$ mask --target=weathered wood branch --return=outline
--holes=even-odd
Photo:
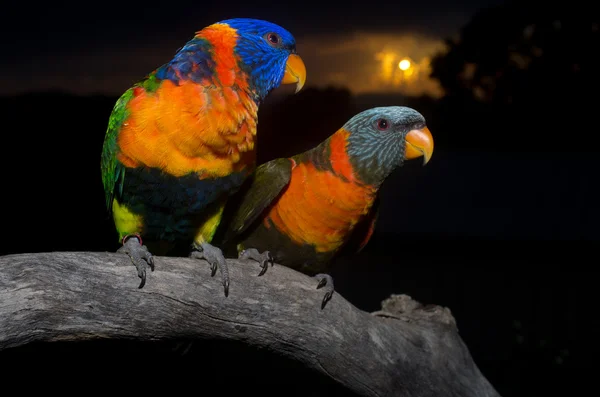
[[[480,372],[459,335],[449,310],[436,306],[423,306],[404,295],[393,296],[384,302],[381,312],[368,313],[358,309],[337,293],[322,311],[320,303],[324,292],[316,289],[314,279],[277,264],[261,277],[257,277],[259,268],[236,260],[229,260],[231,281],[229,297],[224,296],[219,277],[211,278],[208,264],[187,258],[156,257],[156,271],[149,272],[146,287],[138,289],[139,279],[127,256],[114,253],[55,252],[0,256],[0,350],[36,342],[108,339],[163,340],[181,338],[228,339],[279,352],[331,378],[361,396],[441,396],[482,397],[499,395]]]

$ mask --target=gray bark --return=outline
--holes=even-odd
[[[180,338],[227,339],[278,352],[328,377],[361,396],[441,396],[482,397],[499,395],[479,370],[459,334],[453,317],[447,308],[422,305],[405,295],[394,295],[383,302],[381,312],[370,313],[359,310],[336,292],[325,308],[321,309],[322,290],[317,290],[313,278],[277,264],[259,278],[259,266],[232,259],[228,260],[231,279],[229,296],[225,298],[218,274],[211,279],[207,262],[184,258],[155,257],[156,270],[149,273],[144,289],[138,289],[139,279],[127,256],[115,253],[53,252],[0,256],[0,351],[38,341],[42,342],[108,339],[167,340]]]

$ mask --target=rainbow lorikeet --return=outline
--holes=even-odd
[[[336,132],[316,147],[288,158],[278,158],[260,165],[239,192],[240,199],[223,234],[225,246],[237,250],[241,259],[247,258],[260,262],[263,268],[260,275],[265,272],[269,263],[276,262],[316,277],[319,281],[317,288],[328,286],[322,304],[326,304],[334,291],[332,277],[326,273],[335,256],[347,250],[360,251],[368,242],[373,232],[378,213],[378,191],[387,176],[406,160],[423,156],[425,165],[433,153],[433,138],[422,115],[412,108],[392,106],[372,108],[355,115]]]
[[[145,285],[147,265],[154,269],[154,255],[184,252],[193,258],[204,259],[210,263],[213,276],[219,266],[226,297],[229,289],[229,277],[225,259],[220,248],[210,244],[220,220],[225,201],[255,168],[255,146],[259,105],[273,89],[282,84],[296,84],[296,93],[304,86],[306,75],[305,65],[297,53],[295,40],[291,33],[276,24],[260,20],[243,18],[226,20],[212,24],[199,31],[167,62],[128,89],[118,100],[110,116],[101,157],[101,168],[107,208],[111,211],[122,247],[117,251],[129,255],[141,278],[140,289]]]

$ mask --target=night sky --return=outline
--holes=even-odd
[[[0,65],[0,95],[56,89],[79,94],[98,93],[118,95],[139,78],[168,60],[196,31],[209,24],[232,17],[252,17],[276,22],[293,33],[298,42],[298,50],[310,70],[307,85],[343,84],[356,92],[390,89],[389,84],[373,84],[371,78],[377,73],[379,65],[373,54],[388,47],[419,59],[440,48],[443,39],[457,34],[460,27],[481,7],[498,3],[494,0],[464,1],[457,5],[450,2],[427,0],[411,2],[345,1],[343,8],[332,2],[308,1],[286,6],[283,2],[247,1],[208,2],[180,0],[171,7],[164,2],[157,3],[136,1],[122,2],[116,7],[105,5],[87,6],[84,2],[42,3],[34,7],[25,2],[11,2],[2,7],[3,60]]]
[[[337,130],[357,110],[373,106],[408,105],[424,113],[437,145],[431,161],[423,168],[420,162],[408,162],[388,178],[381,191],[381,213],[374,235],[364,251],[348,259],[353,271],[334,274],[337,291],[360,309],[375,311],[390,294],[406,293],[420,302],[448,306],[457,320],[460,332],[481,370],[503,396],[549,396],[555,389],[571,396],[598,353],[590,345],[600,331],[595,321],[597,274],[588,265],[596,263],[600,230],[599,143],[596,118],[598,99],[585,99],[600,88],[597,62],[588,49],[599,44],[600,22],[578,6],[569,19],[561,10],[546,13],[546,7],[528,7],[549,44],[536,67],[523,74],[507,67],[498,102],[479,103],[459,89],[457,95],[446,95],[439,81],[429,76],[431,59],[482,9],[503,2],[491,0],[453,2],[438,0],[394,1],[215,1],[209,2],[182,0],[174,2],[41,2],[11,1],[1,7],[0,112],[5,139],[0,164],[3,174],[2,208],[8,208],[0,222],[8,232],[0,245],[0,254],[48,251],[114,251],[118,246],[112,222],[106,211],[100,175],[100,153],[109,116],[117,97],[148,73],[167,61],[199,30],[212,23],[237,16],[274,21],[291,32],[307,68],[307,85],[298,95],[288,95],[290,87],[279,87],[272,95],[282,101],[265,101],[260,110],[258,159],[270,159],[306,150]],[[474,27],[470,50],[489,49],[481,64],[504,67],[509,38],[528,34],[513,14],[497,11],[489,29],[485,22]],[[406,58],[413,63],[414,76],[399,81],[398,61]],[[451,88],[460,75],[452,71],[446,76]],[[462,52],[445,66],[463,65]],[[140,282],[132,266],[132,286]]]

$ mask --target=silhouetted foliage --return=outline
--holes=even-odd
[[[529,130],[521,135],[518,142],[512,142],[516,146],[524,145],[530,148],[559,148],[551,144],[549,138],[558,138],[565,133],[564,129],[583,128],[588,126],[591,121],[590,111],[598,102],[595,94],[600,87],[598,69],[600,61],[596,54],[600,44],[600,19],[589,6],[575,2],[564,2],[554,5],[531,1],[517,1],[482,10],[461,30],[459,39],[447,40],[448,51],[433,57],[431,77],[438,79],[447,94],[445,101],[450,109],[449,113],[463,113],[479,115],[484,120],[494,120],[496,131]],[[493,126],[485,122],[483,131]],[[590,134],[588,139],[595,139],[595,134]]]
[[[496,104],[525,103],[531,100],[557,101],[546,94],[550,92],[575,94],[598,85],[598,71],[599,61],[595,51],[600,47],[600,18],[587,7],[574,6],[570,3],[562,3],[558,6],[547,5],[541,6],[539,2],[514,2],[481,11],[461,30],[460,39],[447,41],[449,48],[448,54],[440,54],[432,60],[432,77],[437,78],[450,96],[469,96],[477,100]]]

